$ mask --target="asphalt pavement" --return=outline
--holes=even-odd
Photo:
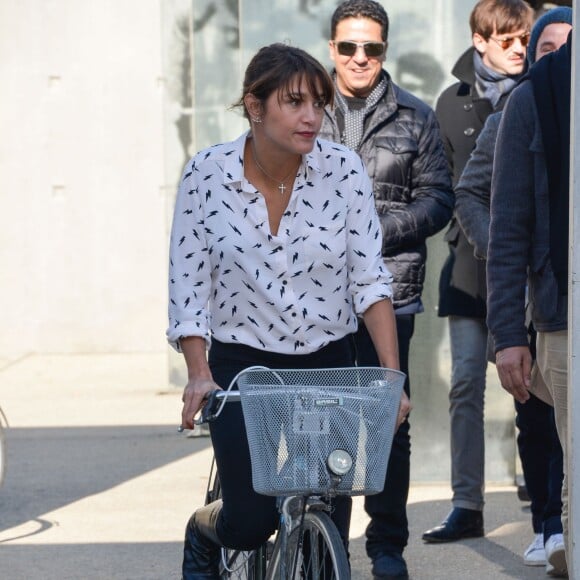
[[[193,509],[202,503],[211,455],[209,439],[178,434],[181,391],[168,386],[166,356],[162,354],[29,356],[16,360],[0,359],[0,404],[11,426],[6,430],[7,472],[0,494],[0,578],[8,580],[179,580],[184,525]],[[521,555],[532,538],[529,507],[518,500],[515,487],[488,486],[486,493],[485,537],[442,545],[425,545],[421,540],[421,533],[441,521],[448,512],[450,492],[448,483],[412,485],[408,508],[411,538],[405,554],[412,580],[546,579],[545,569],[525,567]],[[354,580],[370,579],[370,564],[364,552],[364,531],[367,521],[360,498],[356,498],[351,529],[351,561]]]

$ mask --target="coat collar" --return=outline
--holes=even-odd
[[[452,74],[460,81],[472,86],[475,84],[475,73],[473,60],[474,56],[475,48],[472,46],[461,55],[452,69]]]

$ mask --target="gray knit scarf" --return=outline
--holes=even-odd
[[[474,51],[474,67],[476,80],[475,83],[476,89],[479,95],[489,100],[495,109],[504,95],[508,94],[516,85],[521,75],[513,76],[508,76],[493,70],[485,65],[479,52]]]
[[[375,109],[377,105],[388,89],[389,78],[386,74],[382,74],[381,80],[378,84],[365,99],[352,99],[352,105],[357,101],[362,105],[358,107],[349,106],[349,100],[336,89],[335,95],[337,104],[344,116],[344,130],[342,136],[342,142],[348,147],[356,151],[360,144],[363,135],[364,127],[364,122],[367,115]]]

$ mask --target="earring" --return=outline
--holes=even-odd
[[[252,117],[252,121],[255,123],[261,123],[262,121],[261,117]]]

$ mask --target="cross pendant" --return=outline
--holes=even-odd
[[[284,195],[286,187],[285,187],[284,183],[280,183],[280,185],[278,187],[279,190],[281,195]]]

